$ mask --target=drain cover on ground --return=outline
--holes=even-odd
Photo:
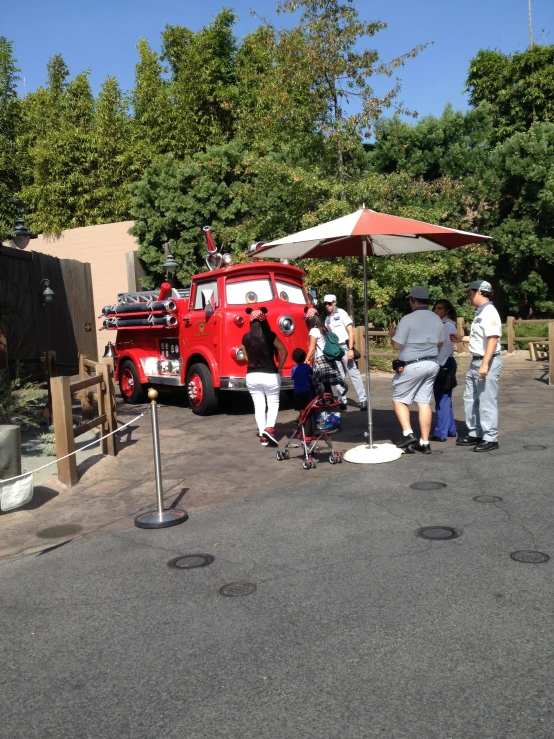
[[[37,532],[37,536],[41,538],[59,538],[76,534],[82,530],[82,526],[71,524],[65,524],[67,525],[62,525],[50,527]]]
[[[179,569],[190,569],[207,566],[213,562],[215,558],[211,555],[207,554],[191,554],[187,555],[183,555],[173,559],[168,562],[168,566]]]
[[[525,563],[544,563],[550,560],[550,556],[544,553],[538,551],[530,550],[523,550],[521,551],[511,552],[510,557],[515,561]]]
[[[417,534],[420,537],[425,539],[437,541],[454,539],[460,536],[460,532],[454,528],[450,527],[432,526],[418,529]]]
[[[536,451],[541,450],[545,450],[547,447],[543,445],[533,444],[529,444],[531,445],[525,445],[523,448],[526,450],[531,450]]]
[[[502,497],[493,495],[479,495],[474,497],[473,496],[473,501],[481,503],[495,503],[500,502],[504,499]]]
[[[421,481],[414,483],[410,484],[410,488],[417,490],[436,490],[445,488],[448,486],[444,483],[435,481]]]
[[[229,597],[235,597],[246,596],[254,593],[257,589],[253,583],[243,582],[235,582],[223,586],[219,591],[221,595]]]

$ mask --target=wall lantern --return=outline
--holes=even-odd
[[[23,215],[23,210],[22,208],[20,217],[16,219],[12,240],[16,247],[20,249],[25,249],[28,245],[30,240],[38,238],[37,235],[29,231],[25,225]]]
[[[50,280],[44,277],[39,284],[39,299],[42,305],[53,302],[54,295],[54,291],[50,287]],[[42,289],[44,283],[44,289]]]

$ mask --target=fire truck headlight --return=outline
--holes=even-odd
[[[293,333],[295,328],[295,324],[293,319],[290,315],[285,315],[280,318],[278,324],[281,331],[284,335],[288,336]]]
[[[232,255],[230,254],[224,254],[222,257],[223,261],[226,265],[230,265],[232,262]]]
[[[236,316],[234,320],[235,320],[235,322],[238,327],[242,327],[244,324],[244,318],[241,316]]]

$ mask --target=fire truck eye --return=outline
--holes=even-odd
[[[285,291],[281,291],[279,295],[279,296],[282,300],[287,302],[289,301],[289,297],[287,292]]]
[[[255,303],[258,301],[258,297],[256,293],[253,291],[249,291],[248,293],[247,291],[245,298],[247,303]]]
[[[279,327],[283,334],[289,336],[294,332],[295,324],[293,318],[288,315],[284,315],[286,316],[281,316],[278,323]]]

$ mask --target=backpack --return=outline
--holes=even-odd
[[[344,352],[340,346],[337,335],[334,332],[330,331],[325,335],[325,344],[323,350],[323,356],[330,361],[340,360],[344,354]]]

